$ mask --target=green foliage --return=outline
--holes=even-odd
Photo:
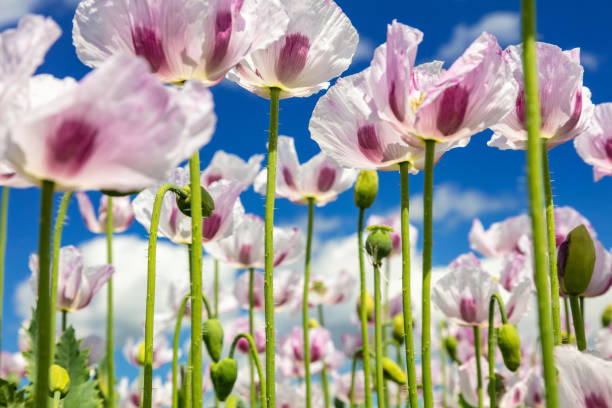
[[[0,379],[0,407],[15,408],[21,408],[25,407],[25,390],[17,391],[17,385],[14,383],[3,380],[5,379]]]
[[[100,398],[104,401],[104,406],[108,406],[108,364],[107,355],[103,356],[98,365],[94,379],[96,383]],[[119,399],[119,395],[115,392],[115,406],[118,406]],[[116,379],[112,382],[115,384],[117,383]]]
[[[475,407],[467,403],[463,397],[462,394],[459,394],[459,404],[460,408],[475,408]]]
[[[36,318],[37,314],[35,308],[32,311],[32,318],[27,331],[30,342],[30,350],[22,353],[27,362],[26,373],[26,377],[30,382],[24,389],[28,396],[28,401],[33,402],[33,385],[36,375],[36,358],[37,342],[38,324]]]

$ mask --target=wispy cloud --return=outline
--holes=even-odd
[[[17,21],[24,15],[35,10],[40,3],[40,0],[2,0],[2,3],[0,7],[0,26],[8,25]]]
[[[517,12],[501,11],[497,11],[485,15],[479,20],[473,24],[460,23],[453,28],[451,38],[438,49],[437,58],[443,60],[447,60],[450,62],[463,53],[468,46],[473,41],[484,31],[496,36],[501,46],[504,47],[508,45],[520,42],[520,17]]]
[[[599,56],[591,52],[581,50],[581,56],[580,54],[581,63],[585,68],[586,69],[592,71],[597,71],[597,68],[598,70],[600,64],[600,60]]]
[[[360,37],[357,49],[353,58],[353,64],[361,63],[364,62],[368,62],[372,59],[375,47],[374,41],[364,36],[360,36]]]

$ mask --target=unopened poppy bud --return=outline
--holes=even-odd
[[[213,361],[218,362],[222,353],[223,345],[224,332],[221,323],[218,319],[207,319],[203,324],[203,339],[206,346],[208,352]]]
[[[308,327],[312,329],[317,328],[319,327],[319,323],[316,319],[312,318],[311,317],[308,321]]]
[[[371,320],[373,317],[375,307],[374,306],[374,301],[372,297],[369,292],[366,291],[365,307],[367,320]],[[357,312],[360,317],[361,315],[361,296],[358,296],[357,303]]]
[[[354,190],[354,198],[356,206],[362,209],[365,209],[371,207],[375,200],[378,192],[378,176],[376,171],[361,170],[357,179]]]
[[[238,371],[236,361],[232,358],[228,357],[219,362],[215,362],[211,363],[210,373],[212,382],[216,393],[217,398],[221,401],[225,401],[226,399],[231,393],[237,378]]]
[[[144,366],[145,362],[145,344],[146,343],[142,342],[139,344],[137,358],[137,363],[142,366]]]
[[[396,341],[400,344],[403,344],[404,340],[404,319],[402,314],[398,314],[393,317],[392,322],[392,335],[395,340]]]
[[[235,395],[231,395],[226,401],[224,406],[226,407],[224,408],[246,408],[246,404],[239,396]]]
[[[521,354],[520,339],[516,327],[511,324],[503,324],[498,330],[498,345],[503,357],[504,363],[507,368],[513,372],[517,370],[520,365],[521,359]]]
[[[584,225],[579,225],[569,233],[566,240],[560,245],[558,253],[558,272],[561,289],[565,294],[578,296],[585,292],[588,287],[591,280],[594,268],[596,254],[594,245],[591,237],[587,229]]]
[[[369,255],[372,257],[373,263],[380,265],[383,259],[387,257],[391,254],[393,247],[393,243],[390,234],[393,230],[393,229],[387,226],[381,226],[376,225],[366,228],[370,232],[366,241],[366,249]]]
[[[65,397],[69,390],[70,380],[67,370],[62,367],[55,364],[50,367],[49,374],[49,391],[52,397],[58,390],[60,393],[62,398]]]
[[[609,327],[612,322],[612,304],[609,304],[604,311],[601,318],[603,327]]]
[[[443,339],[443,344],[451,360],[456,362],[459,364],[461,364],[457,356],[457,347],[458,341],[456,337],[454,336],[448,336]]]
[[[202,214],[203,218],[207,218],[211,216],[215,208],[214,200],[213,199],[204,187],[201,187],[201,200]],[[182,197],[177,194],[176,198],[176,202],[179,209],[185,216],[191,217],[191,191],[190,186],[186,185],[181,188],[189,194],[185,197]]]
[[[401,368],[394,361],[387,357],[383,357],[382,361],[384,377],[388,380],[395,382],[397,384],[402,385],[407,383],[407,379],[405,374]]]

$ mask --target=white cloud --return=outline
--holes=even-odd
[[[484,15],[480,20],[473,24],[460,23],[453,28],[452,35],[448,42],[439,47],[437,58],[451,62],[465,51],[466,48],[484,31],[496,36],[501,46],[504,47],[507,45],[520,42],[520,15],[516,12],[502,11],[498,11]]]
[[[374,41],[366,37],[360,36],[358,46],[356,51],[353,57],[353,64],[364,62],[368,62],[372,59],[375,47]]]
[[[581,50],[581,54],[580,57],[581,63],[585,68],[586,69],[592,71],[597,71],[597,68],[598,70],[600,64],[600,60],[599,56],[591,52]]]
[[[24,15],[36,9],[40,2],[40,0],[2,0],[2,4],[0,8],[0,26],[13,23],[20,19]]]

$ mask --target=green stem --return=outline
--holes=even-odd
[[[556,371],[553,352],[554,344],[554,337],[552,328],[551,304],[547,271],[547,258],[546,233],[543,206],[543,184],[541,144],[539,134],[541,126],[536,44],[535,43],[537,34],[536,25],[535,0],[522,0],[522,13],[523,61],[525,85],[528,140],[527,153],[528,182],[532,225],[535,285],[537,293],[540,339],[541,339],[543,372],[545,383],[547,408],[557,408],[559,404],[557,389]]]
[[[480,360],[481,354],[481,339],[480,330],[479,326],[473,326],[474,335],[475,357],[477,373],[477,382],[478,404],[478,408],[483,408],[483,390],[481,364]]]
[[[404,332],[404,338],[406,361],[406,367],[408,379],[408,389],[410,405],[413,408],[418,408],[417,382],[416,377],[412,317],[410,264],[410,260],[409,215],[409,194],[408,163],[403,161],[400,166],[401,202],[401,234],[402,256],[402,296],[403,310]]]
[[[385,324],[388,323],[390,318],[389,313],[389,296],[390,258],[386,258],[388,259],[384,262],[385,272],[383,284],[383,293],[382,297],[383,307],[383,330],[382,334],[383,342],[383,356],[387,358],[388,352],[388,347],[387,343],[388,335],[388,326]],[[384,403],[386,407],[390,407],[389,383],[385,377],[383,384],[384,396]]]
[[[114,394],[114,350],[113,319],[113,279],[111,275],[107,283],[107,315],[106,342],[107,364],[108,397],[107,406],[110,408],[114,408],[115,399]],[[107,263],[111,266],[113,262],[112,255],[113,219],[113,198],[108,195],[106,229],[107,253]]]
[[[67,327],[67,314],[68,314],[67,310],[62,310],[62,321],[61,323],[62,333],[65,332],[65,331]]]
[[[553,198],[548,157],[548,153],[545,140],[542,145],[542,156],[544,180],[546,211],[547,237],[550,285],[552,304],[552,316],[554,343],[559,346],[562,343],[560,309],[559,290],[559,283],[557,271],[556,237],[555,230],[554,205]]]
[[[582,314],[578,296],[574,295],[570,295],[570,302],[571,308],[574,327],[578,349],[582,351],[586,349],[586,342],[584,326]]]
[[[363,348],[357,348],[353,355],[352,362],[351,375],[350,396],[350,408],[354,408],[355,406],[354,398],[355,382],[355,376],[356,370],[357,360],[359,353],[363,353],[364,358],[366,354]],[[365,396],[369,395],[369,388],[366,388]],[[364,370],[364,376],[369,376],[369,372]]]
[[[402,346],[399,342],[395,341],[394,341],[396,352],[396,358],[399,366],[401,367],[404,365],[402,359]],[[398,408],[401,406],[402,393],[401,392],[398,385],[398,391],[396,397],[396,404]],[[408,406],[410,401],[408,400],[407,399],[406,404]]]
[[[159,222],[162,206],[164,196],[168,191],[172,191],[182,197],[186,197],[187,193],[178,186],[171,184],[164,184],[159,189],[156,195],[153,207],[149,235],[148,258],[147,285],[146,308],[145,331],[145,357],[143,383],[143,398],[142,407],[147,408],[152,408],[152,382],[153,378],[152,373],[153,352],[154,316],[155,287],[156,269],[156,260],[157,238]],[[193,301],[192,303],[192,311],[195,307]],[[200,312],[201,310],[201,301],[200,303]]]
[[[324,362],[321,374],[322,392],[323,390],[324,404],[325,408],[329,408],[330,406],[330,401],[329,382],[328,375],[327,366]]]
[[[41,204],[39,224],[39,240],[38,247],[39,269],[37,311],[38,332],[37,341],[35,396],[35,407],[44,408],[48,407],[49,372],[51,344],[54,340],[54,336],[50,331],[50,320],[51,315],[50,304],[50,252],[54,183],[50,181],[42,181]]]
[[[580,296],[579,298],[580,304],[580,308],[583,322],[585,319],[585,308],[584,303],[585,299],[584,296]]]
[[[214,314],[215,318],[219,318],[219,262],[216,258],[214,261]]]
[[[363,236],[365,208],[359,208],[358,231],[358,248],[360,271],[360,300],[361,298],[360,314],[362,338],[363,356],[364,383],[365,395],[365,408],[372,408],[372,400],[370,384],[370,362],[369,341],[368,322],[367,309],[365,306],[365,302],[367,297],[366,284],[366,278],[364,256]]]
[[[382,359],[383,361],[383,353],[382,330],[381,320],[382,316],[381,309],[382,309],[381,296],[380,265],[381,264],[373,263],[374,273],[374,291],[375,313],[375,341],[376,363],[376,382],[378,401],[378,408],[384,408],[384,391],[383,387],[384,381]]]
[[[177,380],[178,374],[178,353],[179,345],[180,331],[182,324],[182,320],[185,313],[186,304],[191,294],[184,295],[184,297],[179,308],[174,334],[173,343],[172,375],[172,408],[178,408],[179,405],[178,398]]]
[[[279,103],[280,89],[273,86],[270,90],[270,124],[268,148],[267,179],[265,209],[265,264],[264,279],[265,313],[266,347],[266,382],[267,390],[266,408],[275,408],[275,342],[274,309],[273,274],[274,264],[273,237],[274,212],[276,181],[277,147],[279,115]]]
[[[59,408],[60,406],[61,396],[61,392],[59,391],[55,391],[53,395],[53,408]]]
[[[192,358],[191,353],[190,351],[188,358],[189,363],[187,367],[186,381],[185,390],[185,402],[186,408],[191,408],[192,400],[192,384],[193,372],[191,364]]]
[[[495,385],[496,381],[495,370],[495,335],[496,331],[495,326],[495,303],[497,302],[500,312],[503,324],[507,324],[507,317],[503,301],[498,293],[494,293],[490,298],[489,309],[489,319],[488,342],[488,346],[487,350],[489,374],[489,384],[488,391],[490,399],[490,407],[495,408],[496,404],[496,392]]]
[[[244,333],[240,333],[235,337],[233,342],[230,348],[229,357],[233,359],[237,342],[242,338],[246,339],[249,344],[250,354],[256,365],[260,382],[260,394],[261,392],[260,403],[264,406],[266,399],[266,382],[263,371],[262,367],[253,338],[250,334]]]
[[[311,408],[311,386],[310,363],[309,329],[308,315],[309,311],[308,299],[310,280],[310,263],[313,227],[314,211],[314,199],[311,197],[308,198],[308,222],[305,261],[302,309],[303,339],[304,353],[305,381],[306,387],[306,407]]]
[[[191,321],[191,363],[193,368],[192,375],[192,408],[202,408],[202,404],[203,396],[201,391],[202,389],[202,218],[200,172],[200,167],[199,152],[195,152],[189,162],[190,175],[191,211],[192,224],[191,261],[192,272],[191,275],[192,310]]]
[[[0,351],[2,348],[2,319],[3,313],[4,275],[5,263],[6,241],[8,213],[9,191],[10,191],[9,187],[4,186],[2,189],[2,200],[0,212]]]
[[[59,272],[59,254],[61,246],[61,239],[67,211],[70,200],[73,194],[72,192],[66,192],[62,197],[55,221],[52,240],[51,269],[51,277],[50,308],[51,314],[50,319],[50,333],[56,334],[56,318],[57,292]],[[54,361],[54,356],[55,342],[51,341],[50,361]]]
[[[325,321],[324,316],[323,305],[319,304],[317,307],[318,319],[320,326],[325,326]]]
[[[250,336],[254,337],[254,268],[250,268],[249,271],[249,332]],[[251,406],[254,407],[256,406],[256,392],[254,374],[255,367],[254,366],[254,362],[252,357],[249,358],[250,370],[250,390]]]
[[[567,344],[571,344],[571,323],[570,321],[571,317],[569,307],[569,299],[566,297],[563,298],[564,304],[564,311],[565,323],[567,335]]]
[[[441,387],[442,399],[442,408],[447,408],[447,379],[446,366],[447,362],[446,347],[444,341],[444,332],[446,325],[444,320],[440,320],[438,328],[439,337],[440,345],[440,358],[442,381]],[[491,348],[488,349],[491,350]]]

